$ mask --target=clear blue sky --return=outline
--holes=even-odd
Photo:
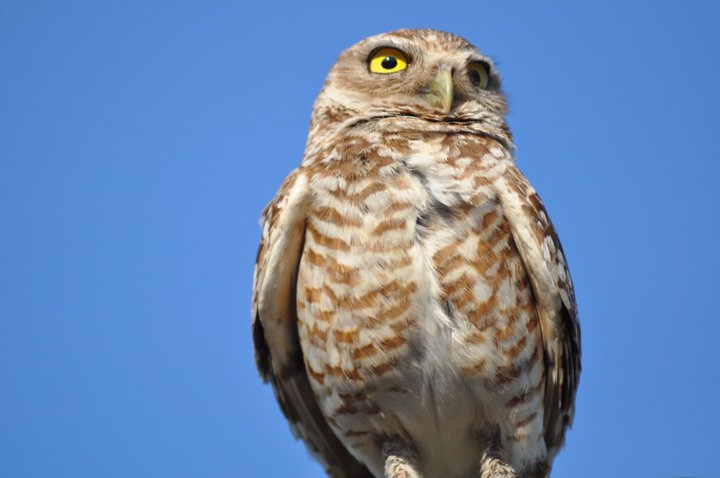
[[[576,284],[583,331],[584,366],[574,427],[555,466],[554,478],[716,476],[720,442],[719,249],[720,95],[719,6],[711,1],[579,2],[387,2],[296,2],[292,4],[181,1],[43,2],[0,2],[0,477],[321,477],[323,473],[291,435],[268,386],[262,385],[254,367],[250,331],[250,289],[262,207],[274,194],[281,180],[301,159],[312,102],[339,51],[366,36],[402,27],[434,27],[463,35],[498,61],[511,107],[509,120],[518,144],[518,163],[543,196],[562,238]]]

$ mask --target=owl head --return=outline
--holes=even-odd
[[[388,118],[444,125],[487,126],[491,129],[504,126],[506,103],[500,88],[500,79],[492,61],[466,40],[448,33],[426,29],[410,29],[391,32],[367,38],[343,52],[329,73],[323,89],[316,101],[312,124],[328,126],[328,122],[351,124],[366,123]]]

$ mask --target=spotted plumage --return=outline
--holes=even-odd
[[[258,366],[264,378],[272,382],[282,409],[297,435],[304,440],[332,477],[538,478],[547,476],[574,413],[574,400],[580,368],[580,346],[575,299],[562,248],[539,197],[514,164],[512,138],[504,120],[506,108],[497,73],[491,61],[461,37],[431,30],[402,30],[364,40],[341,54],[315,104],[307,146],[301,166],[290,174],[264,213],[262,241],[258,255],[253,300],[253,328]]]

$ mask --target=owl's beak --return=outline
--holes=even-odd
[[[448,69],[444,68],[439,71],[437,75],[430,85],[430,91],[424,95],[426,99],[431,106],[441,109],[444,114],[448,114],[452,106],[453,96],[453,81],[451,71]]]

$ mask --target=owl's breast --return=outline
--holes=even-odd
[[[351,179],[333,170],[314,176],[312,206],[307,219],[304,249],[298,273],[297,290],[297,304],[300,336],[310,375],[319,386],[336,379],[349,388],[363,388],[368,380],[376,382],[393,373],[394,363],[410,353],[415,338],[418,318],[429,305],[432,286],[430,279],[424,272],[427,266],[417,243],[417,219],[422,206],[427,200],[427,194],[409,172],[396,167],[386,171],[379,167]],[[344,381],[346,377],[357,378],[357,383]]]
[[[423,146],[409,154],[360,160],[355,166],[319,169],[312,179],[312,205],[307,218],[304,250],[298,271],[297,290],[298,331],[310,380],[324,414],[352,449],[353,442],[366,447],[368,436],[380,432],[407,433],[439,465],[453,455],[460,462],[475,452],[466,447],[485,422],[495,422],[501,411],[495,409],[494,391],[526,386],[532,381],[517,365],[535,356],[538,342],[535,337],[523,338],[525,329],[536,325],[527,278],[499,204],[489,187],[497,160],[484,167],[481,161],[457,156],[452,168],[438,160],[448,154]],[[434,446],[424,446],[423,436],[435,436]]]

